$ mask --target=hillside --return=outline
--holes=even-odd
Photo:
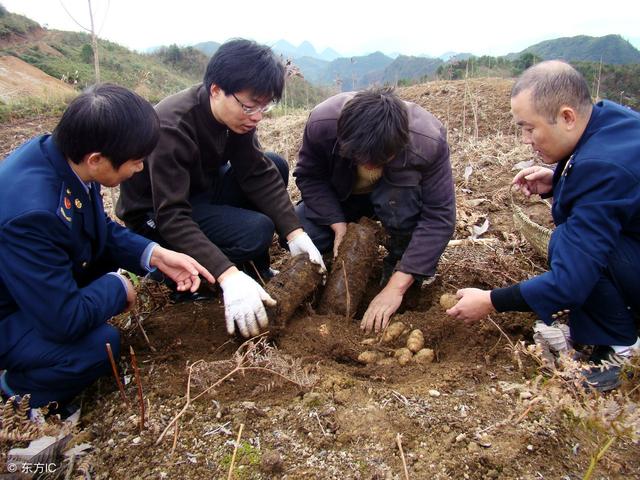
[[[64,99],[75,94],[74,88],[68,84],[50,76],[43,72],[39,69],[13,56],[0,56],[0,101],[5,102],[9,102],[17,98],[32,97],[58,99]]]
[[[80,90],[95,81],[90,36],[84,33],[42,29],[37,23],[22,16],[13,14],[3,10],[0,20],[0,56],[12,56],[32,65],[54,78],[62,80]],[[200,80],[203,71],[199,52],[190,51],[179,59],[155,54],[147,55],[139,54],[117,44],[104,40],[99,40],[99,46],[101,81],[113,82],[135,90],[152,101],[157,101],[167,95],[188,87]],[[194,63],[187,67],[187,57]],[[183,61],[177,65],[178,59]]]
[[[640,63],[640,51],[619,35],[609,35],[601,37],[581,36],[565,37],[546,41],[533,45],[518,53],[506,56],[512,60],[527,52],[533,53],[544,59],[563,59],[570,62],[583,61],[602,62],[606,64],[629,64]]]

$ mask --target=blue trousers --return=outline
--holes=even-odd
[[[30,406],[35,408],[43,406],[55,401],[60,405],[64,405],[97,379],[111,371],[110,365],[106,351],[105,344],[110,342],[115,359],[118,358],[120,350],[119,330],[107,324],[103,324],[74,343],[64,344],[53,343],[40,337],[33,329],[0,358],[0,366],[7,370],[4,380],[13,393],[20,395],[31,394]],[[20,318],[23,312],[15,312],[13,321],[28,321]]]
[[[250,274],[254,273],[248,262],[252,261],[260,272],[269,268],[268,251],[273,239],[275,228],[273,221],[261,212],[259,208],[250,201],[240,186],[230,162],[219,168],[218,176],[211,189],[189,199],[192,207],[192,217],[206,236],[235,264]],[[267,152],[265,156],[274,163],[280,174],[286,189],[289,175],[289,166],[283,158],[273,152]],[[131,225],[132,229],[142,235],[170,248],[155,229],[155,222],[150,229],[149,222],[141,226]],[[153,212],[149,212],[149,219],[154,219]]]
[[[623,235],[609,260],[609,264],[585,302],[580,309],[570,311],[569,318],[572,339],[578,343],[600,345],[617,345],[626,346],[634,344],[638,336],[637,320],[640,313],[640,283],[637,278],[640,270],[640,241]]]

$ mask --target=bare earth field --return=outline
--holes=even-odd
[[[462,242],[445,250],[434,283],[411,291],[393,320],[423,332],[426,346],[434,351],[433,363],[410,362],[401,366],[392,354],[406,343],[406,335],[388,342],[361,332],[358,320],[316,313],[318,294],[299,309],[284,332],[271,342],[259,338],[248,344],[226,335],[223,306],[218,292],[210,301],[171,305],[154,285],[142,287],[135,317],[141,320],[147,340],[131,315],[113,319],[122,330],[123,343],[121,369],[129,381],[124,388],[129,404],[122,403],[113,378],[105,378],[84,394],[80,427],[74,434],[73,444],[90,443],[90,448],[70,466],[68,460],[46,478],[139,479],[583,479],[596,453],[602,453],[589,474],[595,479],[640,478],[640,447],[629,439],[640,430],[638,374],[617,393],[601,397],[581,389],[569,375],[541,375],[537,355],[525,349],[532,341],[533,314],[497,314],[487,321],[465,326],[449,318],[439,303],[440,295],[471,286],[485,288],[505,286],[544,271],[545,264],[513,225],[509,186],[516,164],[533,159],[528,147],[520,145],[509,115],[509,80],[484,79],[465,82],[437,82],[400,89],[400,95],[430,110],[448,126],[457,194],[458,217],[455,239],[465,239],[488,218],[487,243]],[[259,127],[264,148],[284,153],[293,167],[306,117],[292,116],[265,120]],[[39,118],[1,126],[0,154],[4,155],[27,138],[54,127],[56,118]],[[146,422],[144,431],[139,429],[139,411],[128,348],[134,347],[143,384]],[[519,198],[515,199],[535,221],[550,227],[548,207]],[[376,293],[383,255],[381,248],[356,319]],[[382,361],[365,365],[358,357],[366,350],[376,350]],[[20,443],[0,443],[0,472],[5,472],[6,453]],[[274,243],[272,251],[276,269],[288,255]],[[300,194],[290,185],[292,198]]]

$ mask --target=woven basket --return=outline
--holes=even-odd
[[[540,255],[547,259],[548,253],[548,247],[552,230],[538,224],[530,219],[523,209],[515,203],[513,196],[513,187],[510,191],[511,206],[513,213],[514,224],[516,228]],[[551,209],[551,205],[545,200],[539,200],[545,204]]]

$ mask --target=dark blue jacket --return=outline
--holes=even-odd
[[[121,267],[134,272],[142,272],[141,257],[150,241],[132,233],[108,218],[104,212],[98,184],[93,182],[89,195],[49,136],[42,136],[26,143],[0,163],[0,357],[25,335],[34,329],[42,338],[59,343],[72,342],[122,311],[126,305],[126,292],[119,278],[105,273]]]
[[[552,235],[549,247],[550,271],[519,284],[521,293],[527,303],[544,322],[552,323],[552,313],[582,306],[607,266],[609,257],[623,235],[637,240],[640,249],[640,114],[612,102],[604,101],[594,105],[590,120],[571,157],[558,164],[553,179],[553,218],[557,226]]]
[[[455,194],[445,128],[434,116],[416,104],[405,102],[408,111],[410,138],[408,147],[384,166],[382,179],[376,187],[377,191],[386,186],[417,190],[420,196],[415,200],[417,221],[409,244],[397,269],[403,272],[422,275],[432,275],[441,255],[453,233],[455,225]],[[346,221],[340,203],[350,196],[356,180],[356,164],[350,159],[339,156],[337,141],[337,120],[344,105],[354,96],[355,91],[336,95],[318,105],[311,113],[307,122],[294,176],[305,204],[305,211],[308,218],[319,225],[327,225]],[[414,205],[402,204],[394,207],[405,210],[396,213],[398,217],[406,217],[413,214]]]

